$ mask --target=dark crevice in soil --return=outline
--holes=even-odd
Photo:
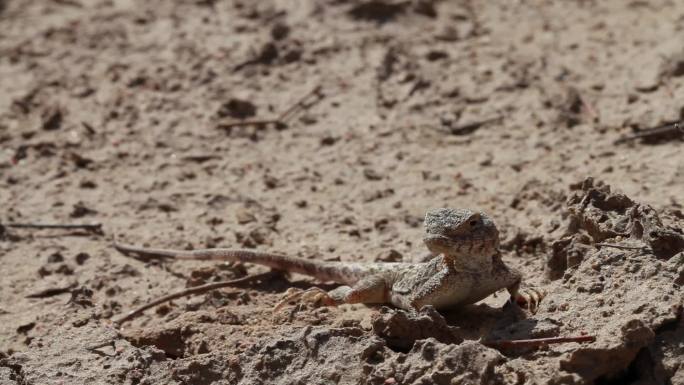
[[[664,373],[666,373],[663,362],[651,353],[654,346],[658,340],[657,336],[665,332],[675,331],[681,324],[682,312],[680,311],[678,317],[673,320],[663,323],[656,331],[656,337],[653,342],[639,351],[633,360],[624,371],[612,376],[601,377],[596,380],[596,385],[610,385],[640,383],[672,385],[671,379],[662,378]]]
[[[621,385],[634,383],[640,380],[643,380],[646,373],[641,372],[639,363],[644,360],[653,361],[648,351],[648,348],[643,348],[636,356],[626,369],[616,374],[609,376],[603,376],[596,379],[595,384],[598,385]]]
[[[677,330],[681,325],[682,317],[684,317],[684,311],[680,309],[677,317],[672,320],[664,321],[654,332],[656,333],[656,337],[665,332],[669,332]]]
[[[9,368],[12,372],[9,379],[15,381],[19,385],[28,385],[24,377],[21,365],[9,363],[6,359],[0,359],[0,367],[5,367]]]

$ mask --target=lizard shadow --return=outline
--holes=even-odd
[[[495,307],[485,304],[475,304],[440,310],[439,312],[444,318],[448,325],[457,327],[463,332],[462,337],[466,339],[475,339],[492,337],[496,334],[500,334],[505,329],[513,324],[520,324],[522,320],[529,326],[528,331],[533,330],[537,320],[529,318],[523,309],[508,302],[500,307]],[[252,288],[271,293],[283,293],[290,288],[305,290],[316,287],[326,291],[330,291],[341,285],[336,283],[319,283],[312,280],[301,279],[293,280],[286,274],[281,274],[269,280],[252,285]],[[366,304],[371,308],[377,309],[388,305],[380,304]],[[518,328],[516,335],[525,335],[525,331]]]
[[[515,337],[520,339],[531,338],[531,334],[537,324],[537,320],[533,318],[529,318],[525,311],[519,307],[510,303],[506,303],[503,307],[493,307],[486,304],[480,304],[468,305],[457,308],[444,310],[440,312],[445,319],[448,325],[458,327],[460,336],[465,339],[474,340],[480,339],[487,340],[491,340],[498,339],[510,336],[514,331]]]
[[[532,335],[537,328],[538,320],[532,317],[520,307],[507,301],[503,306],[496,307],[485,304],[476,304],[440,310],[438,313],[443,317],[446,324],[452,327],[456,335],[464,340],[476,340],[493,341],[503,339],[526,339],[536,337]],[[252,285],[252,288],[261,291],[273,293],[284,293],[289,287],[304,290],[316,287],[328,291],[340,286],[334,283],[326,284],[304,279],[298,279],[292,280],[287,274],[275,276],[271,279]],[[526,353],[519,350],[506,352],[507,355],[517,355]],[[380,309],[385,305],[375,305],[367,304],[369,308]],[[427,325],[421,325],[429,330],[423,330],[430,335],[432,328]],[[435,335],[436,340],[441,340],[443,336]],[[435,330],[441,330],[438,326]],[[449,343],[453,341],[442,341]]]
[[[304,290],[317,287],[326,291],[330,291],[341,285],[334,283],[325,284],[327,283],[318,283],[313,280],[309,280],[303,279],[293,280],[288,275],[283,273],[275,276],[268,280],[258,282],[251,285],[251,288],[264,292],[284,294],[289,288],[294,288]]]

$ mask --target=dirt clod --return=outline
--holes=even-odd
[[[388,346],[395,349],[404,350],[410,349],[416,341],[431,338],[447,344],[457,344],[463,341],[459,334],[458,328],[448,325],[443,317],[433,307],[426,307],[422,309],[420,313],[412,313],[401,310],[397,310],[383,307],[378,314],[374,315],[372,325],[374,333],[385,340]]]
[[[252,117],[256,115],[257,110],[256,106],[249,101],[240,99],[232,98],[227,102],[223,104],[217,113],[218,117],[223,118],[227,117],[231,117],[237,119],[244,119]]]

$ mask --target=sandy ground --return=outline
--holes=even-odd
[[[0,0],[0,222],[103,223],[102,232],[0,228],[0,384],[222,384],[595,383],[684,384],[684,321],[682,316],[684,167],[681,139],[614,142],[625,135],[684,118],[684,3],[676,1],[428,1],[286,0],[258,1]],[[536,315],[508,306],[503,292],[465,309],[417,315],[359,305],[271,312],[289,286],[305,288],[318,283],[302,276],[283,277],[175,301],[148,312],[117,330],[109,320],[153,298],[188,286],[268,271],[259,266],[194,262],[148,264],[119,255],[110,246],[114,240],[168,248],[247,247],[322,260],[363,261],[421,259],[422,218],[427,208],[469,207],[490,213],[502,231],[504,262],[523,271],[526,282],[549,292]],[[579,335],[595,335],[598,341],[510,351],[483,346],[478,340]],[[287,112],[282,124],[231,126],[242,119],[275,119]],[[394,324],[426,333],[413,339],[392,328]],[[598,248],[603,242],[626,243],[638,249]]]

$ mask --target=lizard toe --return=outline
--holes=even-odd
[[[316,306],[334,306],[338,303],[325,291],[317,287],[313,287],[306,290],[297,289],[291,288],[286,291],[285,296],[274,308],[274,312],[278,312],[280,310],[290,302],[306,302],[314,304]]]
[[[521,290],[517,292],[515,298],[511,298],[516,304],[522,307],[524,306],[529,312],[533,314],[537,312],[539,305],[541,301],[546,295],[544,291],[540,289],[530,287]]]
[[[275,312],[279,311],[289,303],[298,299],[303,295],[303,291],[295,288],[288,288],[285,293],[285,297],[280,301],[276,305],[273,310]]]

